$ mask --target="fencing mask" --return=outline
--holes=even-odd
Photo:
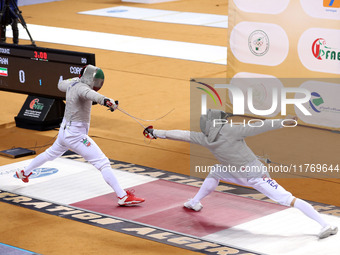
[[[103,86],[104,80],[104,74],[102,70],[102,69],[92,65],[88,65],[84,67],[83,68],[80,73],[80,81],[90,86],[90,88],[96,91],[97,91]]]
[[[206,115],[201,115],[200,122],[200,128],[203,134],[208,137],[208,142],[214,142],[223,126],[223,124],[218,124],[221,122],[216,122],[219,123],[214,125],[214,120],[226,119],[229,115],[223,111],[219,110],[212,109],[208,109],[208,111]]]

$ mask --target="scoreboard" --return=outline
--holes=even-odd
[[[79,76],[80,71],[84,65],[90,64],[95,65],[95,54],[38,47],[8,44],[0,44],[0,90],[6,91],[59,99],[65,99],[65,93],[58,90],[57,85],[60,80],[71,78]]]

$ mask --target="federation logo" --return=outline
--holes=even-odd
[[[251,52],[256,56],[262,56],[266,54],[268,52],[270,44],[268,35],[263,31],[261,30],[255,30],[249,35],[248,40],[248,45]]]
[[[312,45],[312,52],[314,57],[319,60],[322,60],[321,55],[322,57],[325,53],[325,52],[323,48],[325,47],[326,43],[325,39],[321,38],[319,38],[315,40]]]
[[[328,47],[324,38],[317,38],[312,44],[312,53],[315,58],[319,60],[335,60],[340,61],[340,50],[335,49],[337,48]]]
[[[323,7],[339,8],[340,8],[340,0],[323,0]]]
[[[321,111],[320,109],[319,111],[319,106],[325,103],[324,102],[324,101],[320,94],[316,92],[312,92],[311,95],[311,100],[310,98],[309,103],[311,107],[315,112],[320,113]]]
[[[52,175],[58,172],[58,169],[56,168],[38,168],[33,170],[31,176],[28,178],[32,179],[44,177],[51,175]],[[16,174],[14,174],[13,177],[16,178],[17,178]]]
[[[326,112],[336,113],[340,113],[340,109],[326,104],[325,101],[320,94],[316,92],[312,92],[311,95],[311,99],[309,100],[309,104],[313,111],[317,113]]]
[[[39,103],[39,99],[37,98],[36,98],[32,100],[29,105],[29,108],[33,110],[42,110],[44,108],[44,104],[43,103]]]

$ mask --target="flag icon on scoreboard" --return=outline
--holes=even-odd
[[[7,68],[0,67],[0,76],[8,76],[8,72]]]

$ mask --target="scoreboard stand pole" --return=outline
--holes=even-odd
[[[59,99],[51,98],[45,98],[39,96],[29,95],[26,100],[17,116],[15,118],[16,126],[22,128],[42,131],[54,129],[59,127],[62,121],[65,108],[65,104],[63,100]]]

